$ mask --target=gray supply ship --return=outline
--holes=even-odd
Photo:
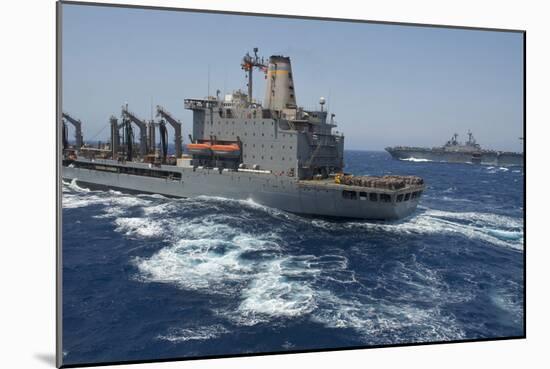
[[[100,187],[132,192],[160,194],[175,197],[215,196],[241,200],[251,200],[259,204],[295,213],[319,216],[386,220],[405,217],[415,210],[425,186],[421,178],[413,176],[355,176],[343,172],[344,135],[334,132],[336,125],[334,113],[329,116],[324,107],[325,100],[321,97],[319,110],[307,110],[297,107],[290,58],[282,56],[271,56],[268,60],[258,57],[256,47],[253,55],[246,54],[240,65],[248,77],[248,94],[240,91],[221,97],[220,92],[203,99],[184,99],[185,108],[193,111],[192,133],[184,151],[181,123],[163,108],[157,105],[156,118],[150,121],[142,120],[123,106],[120,120],[112,115],[110,120],[111,134],[110,142],[92,147],[83,143],[81,122],[63,112],[63,159],[62,178],[91,188]],[[252,98],[252,79],[255,68],[266,74],[266,90],[263,105]],[[168,155],[168,125],[174,129],[175,155]],[[75,126],[75,145],[70,145],[67,138],[67,122]],[[134,127],[139,130],[139,143],[134,143]]]
[[[438,162],[465,163],[505,166],[524,166],[524,154],[517,152],[511,152],[482,149],[469,130],[468,135],[468,141],[462,144],[458,140],[458,134],[455,133],[450,140],[440,147],[428,148],[403,146],[389,147],[385,150],[390,153],[393,158],[404,160],[415,160],[422,161],[426,160]]]

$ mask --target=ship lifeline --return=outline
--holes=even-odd
[[[297,107],[290,58],[282,56],[271,56],[268,60],[258,57],[256,47],[253,56],[247,53],[240,64],[248,78],[248,94],[238,91],[221,98],[219,93],[204,99],[184,99],[185,108],[193,110],[193,125],[187,150],[190,155],[182,155],[181,123],[159,106],[157,110],[158,120],[143,121],[123,106],[120,124],[116,117],[111,117],[111,142],[98,148],[82,144],[81,122],[63,113],[63,162],[62,177],[88,187],[104,187],[143,193],[151,193],[177,197],[216,196],[240,200],[250,200],[263,205],[295,213],[320,216],[388,220],[405,217],[415,210],[425,186],[421,178],[413,176],[355,176],[343,173],[344,135],[333,131],[336,126],[333,113],[329,117],[321,97],[319,110],[312,111]],[[252,98],[253,69],[261,70],[266,76],[266,90],[263,105]],[[175,157],[167,156],[167,123],[174,128]],[[68,145],[66,121],[75,125],[76,146]],[[139,129],[139,145],[134,145],[133,124]],[[159,132],[160,149],[156,149],[156,132]]]
[[[455,133],[450,140],[440,147],[429,148],[402,146],[390,147],[386,148],[393,158],[398,159],[405,160],[409,159],[424,160],[439,162],[464,163],[481,164],[505,166],[524,166],[524,156],[522,153],[490,150],[483,149],[476,141],[471,132],[468,132],[468,140],[463,144],[458,141],[458,134]]]

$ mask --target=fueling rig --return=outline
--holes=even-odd
[[[93,158],[111,159],[124,162],[136,160],[156,164],[175,164],[177,158],[182,156],[182,123],[160,105],[156,105],[156,113],[157,121],[140,119],[136,114],[128,110],[128,104],[124,104],[121,109],[120,121],[116,116],[112,115],[109,120],[110,130],[110,142],[104,143],[98,142],[97,146],[92,146],[84,143],[82,136],[81,121],[73,118],[68,113],[63,113],[63,148],[65,156],[79,154],[84,157]],[[70,145],[67,138],[68,132],[65,119],[75,125],[75,146]],[[168,124],[172,127],[174,134],[174,155],[168,156]],[[134,126],[138,129],[139,138],[136,145]],[[159,138],[157,146],[157,133]]]

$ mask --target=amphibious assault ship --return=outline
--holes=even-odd
[[[472,132],[468,131],[468,140],[463,144],[458,141],[458,134],[455,133],[450,140],[440,147],[428,148],[403,146],[389,147],[385,150],[390,153],[393,158],[404,160],[413,160],[442,162],[463,163],[481,164],[505,166],[524,166],[524,157],[522,153],[490,150],[486,149],[482,149],[473,136]]]
[[[326,112],[323,97],[317,110],[307,110],[297,105],[290,58],[276,55],[265,59],[258,56],[256,47],[252,56],[248,52],[240,63],[248,78],[248,93],[239,90],[221,97],[219,89],[214,97],[184,99],[184,106],[193,111],[193,120],[188,143],[182,151],[182,123],[159,105],[156,110],[157,119],[146,121],[139,118],[123,105],[120,120],[113,115],[110,120],[111,134],[110,142],[92,147],[83,143],[80,121],[67,114],[63,114],[63,159],[62,178],[89,187],[104,187],[134,192],[160,194],[172,197],[214,196],[240,200],[251,200],[259,204],[295,213],[316,216],[389,220],[407,216],[415,210],[425,186],[421,178],[413,176],[354,176],[343,171],[344,136],[336,131],[335,115]],[[266,85],[263,104],[252,98],[253,69],[265,73]],[[175,155],[168,155],[167,124],[174,128]],[[67,138],[67,122],[75,126],[75,145],[70,145]],[[139,129],[139,144],[134,144],[134,125]],[[157,145],[156,133],[161,141]]]

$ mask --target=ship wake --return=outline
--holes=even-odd
[[[331,329],[351,329],[361,337],[364,343],[397,343],[414,336],[414,341],[451,340],[465,338],[465,329],[455,316],[444,308],[448,304],[466,302],[476,297],[470,288],[458,289],[450,287],[441,271],[429,267],[415,257],[404,260],[372,260],[373,251],[369,239],[410,235],[414,236],[453,235],[484,245],[488,244],[518,251],[523,250],[523,227],[518,219],[487,213],[450,212],[423,208],[406,220],[390,223],[351,221],[332,221],[315,218],[307,218],[263,206],[249,200],[242,201],[208,197],[193,199],[168,199],[161,196],[131,196],[112,191],[89,191],[64,184],[63,208],[99,207],[103,220],[112,222],[113,229],[124,237],[149,240],[152,248],[148,255],[130,258],[136,272],[133,278],[140,283],[158,283],[170,285],[180,289],[219,297],[223,303],[213,303],[209,310],[226,324],[198,327],[185,322],[156,337],[177,344],[200,340],[216,339],[228,333],[228,326],[255,326],[265,324],[271,327],[301,318]],[[507,309],[518,309],[517,303],[509,299],[510,292],[505,289],[495,294],[494,302]],[[369,276],[358,273],[356,263],[369,266]],[[422,241],[423,248],[430,248],[429,239]],[[423,253],[420,247],[413,254]]]

